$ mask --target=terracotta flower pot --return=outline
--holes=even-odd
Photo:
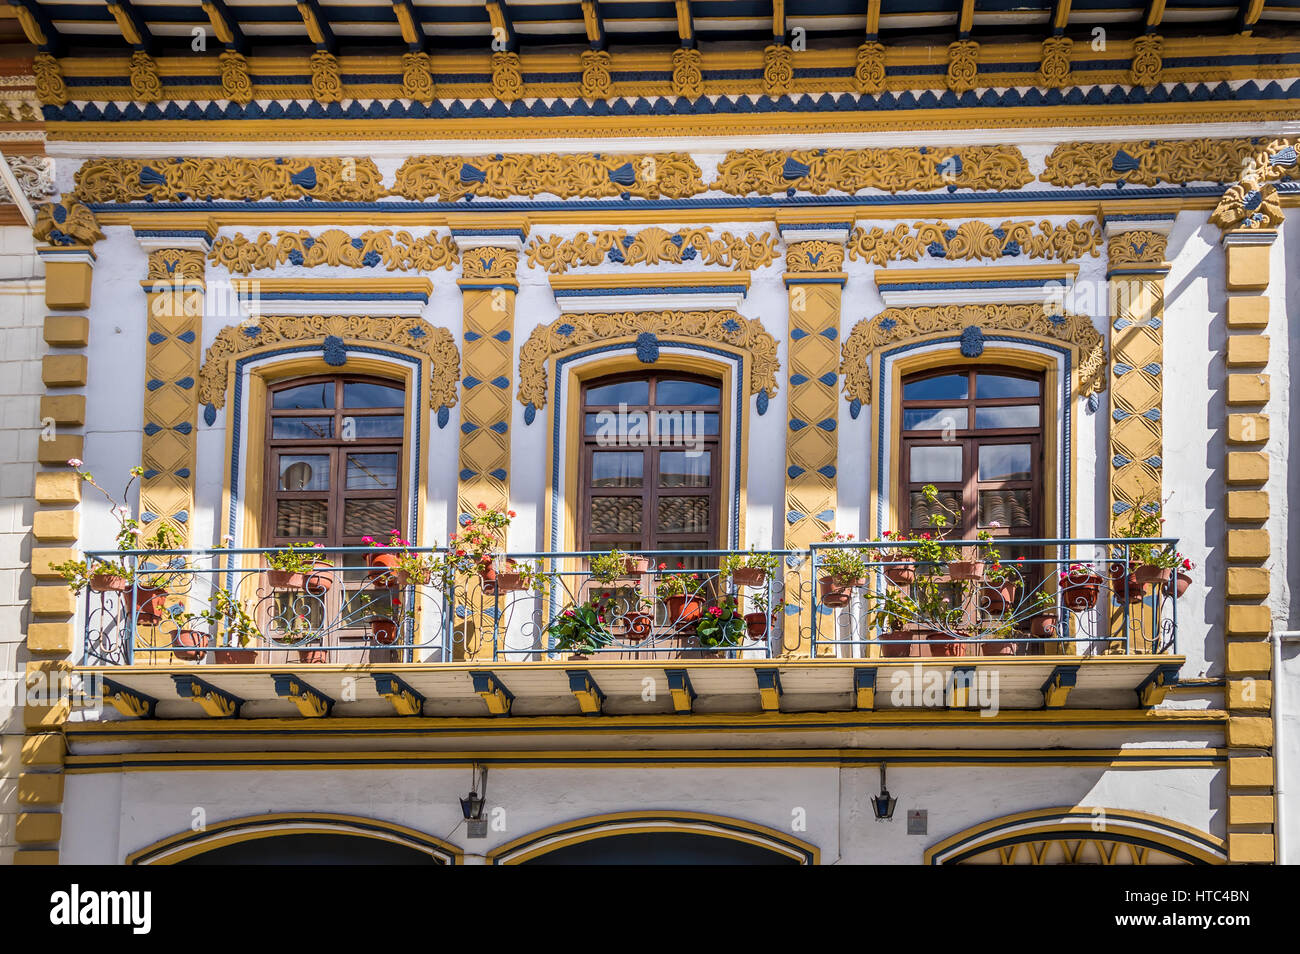
[[[625,617],[627,627],[626,638],[630,641],[638,642],[650,635],[653,629],[654,619],[651,613],[636,610]]]
[[[979,602],[980,607],[995,615],[1002,615],[1012,603],[1014,596],[1014,586],[1008,583],[1000,584],[986,584],[980,589]]]
[[[328,652],[322,648],[316,647],[314,648],[298,650],[298,656],[299,662],[307,664],[322,664],[328,662]]]
[[[304,578],[303,573],[270,569],[267,573],[268,584],[272,589],[284,591],[289,590],[300,590],[303,586]]]
[[[889,582],[901,588],[911,585],[915,581],[916,571],[915,566],[911,564],[900,564],[884,568],[884,575]]]
[[[1112,597],[1116,605],[1141,603],[1144,597],[1144,587],[1137,577],[1136,571],[1125,574],[1123,563],[1116,563],[1111,566],[1110,570]]]
[[[1068,609],[1076,611],[1088,610],[1094,607],[1098,598],[1100,585],[1103,581],[1100,575],[1090,571],[1080,572],[1067,572],[1061,590],[1063,602]]]
[[[621,572],[624,577],[628,577],[639,576],[649,571],[650,563],[649,558],[628,556],[624,558]]]
[[[206,632],[188,629],[180,629],[176,633],[172,643],[173,647],[207,647],[210,643],[210,635]],[[173,654],[179,659],[190,661],[198,661],[207,654],[196,648],[173,648]]]
[[[913,655],[914,650],[919,650],[919,647],[898,641],[912,639],[914,634],[902,629],[879,633],[878,639],[881,643],[881,653],[883,658],[901,658]]]
[[[124,577],[109,573],[95,573],[89,577],[89,588],[94,592],[119,592],[125,590],[128,584]]]
[[[956,581],[969,581],[982,579],[985,571],[985,565],[983,561],[951,561],[947,568],[949,579]]]
[[[829,607],[843,607],[849,603],[853,588],[857,585],[857,581],[844,582],[839,578],[832,575],[819,577],[818,584],[818,594],[819,602]]]
[[[373,617],[370,621],[371,633],[376,642],[382,645],[390,645],[397,641],[398,635],[398,626],[395,620],[385,617]]]
[[[216,664],[225,665],[252,664],[256,662],[258,653],[257,649],[234,648],[230,649],[216,649],[213,654]]]
[[[1176,574],[1176,578],[1164,581],[1161,588],[1164,595],[1181,597],[1186,591],[1193,581],[1190,576],[1180,571]]]
[[[499,573],[495,582],[495,586],[496,592],[501,593],[524,590],[526,588],[524,582],[524,574],[517,572],[505,571]]]
[[[745,614],[744,618],[748,634],[752,639],[761,639],[765,637],[769,631],[768,622],[769,621],[768,614],[761,612]],[[775,621],[773,618],[772,622],[774,626]]]
[[[766,572],[763,568],[739,567],[732,571],[731,578],[735,585],[756,587],[763,586],[766,581]]]
[[[316,561],[311,572],[304,577],[303,587],[306,592],[315,595],[321,595],[328,592],[333,584],[333,564],[325,561]]]
[[[1032,635],[1040,637],[1053,637],[1057,634],[1058,620],[1054,614],[1044,613],[1033,617],[1031,624],[1031,631]]]
[[[703,601],[694,596],[678,595],[664,598],[663,602],[667,608],[670,624],[675,623],[681,624],[692,623],[702,615],[703,609]]]
[[[137,623],[141,625],[154,625],[161,621],[164,611],[164,604],[167,593],[166,589],[137,587],[125,589],[125,600],[129,608],[134,614]]]
[[[949,633],[931,630],[924,634],[931,657],[955,657],[964,655],[965,646],[959,638]],[[918,637],[922,634],[918,633]]]
[[[1140,584],[1164,583],[1172,578],[1174,572],[1171,568],[1148,565],[1143,565],[1135,568],[1134,575]]]
[[[998,639],[990,641],[980,644],[980,654],[984,656],[1003,656],[1016,655],[1017,649],[1017,644],[1011,640],[998,638]]]
[[[368,554],[366,558],[368,566],[375,568],[392,569],[398,566],[399,558],[398,554],[394,553],[381,552],[377,553]]]

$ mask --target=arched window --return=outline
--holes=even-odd
[[[904,493],[903,508],[909,528],[917,532],[929,529],[931,513],[961,512],[960,524],[949,534],[950,539],[974,539],[981,529],[1000,537],[1032,538],[1040,536],[1043,528],[1043,376],[1018,369],[981,366],[958,372],[943,370],[922,372],[903,379],[901,481]],[[937,505],[927,505],[922,491],[928,483],[939,491]]]
[[[617,375],[587,382],[582,389],[582,443],[581,447],[578,547],[585,550],[705,550],[718,548],[722,528],[719,479],[721,382],[716,379],[675,372],[655,375]]]

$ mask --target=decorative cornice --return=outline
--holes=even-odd
[[[957,93],[964,93],[976,88],[978,71],[979,42],[971,40],[958,40],[948,45],[948,65],[946,75],[947,87]]]
[[[221,71],[222,89],[227,98],[242,105],[251,101],[253,97],[253,89],[248,62],[245,56],[235,51],[225,50],[219,56]]]
[[[775,98],[788,94],[794,87],[794,57],[792,47],[782,44],[767,46],[764,51],[763,80],[763,91],[767,96]]]
[[[82,201],[99,203],[143,201],[174,202],[188,199],[257,201],[265,199],[288,200],[307,197],[323,201],[373,201],[385,193],[375,162],[369,158],[265,159],[225,158],[175,158],[150,160],[108,158],[87,160],[76,172],[73,195]]]
[[[884,89],[886,80],[885,57],[885,47],[881,42],[869,41],[858,47],[854,75],[855,87],[860,94],[876,94]]]
[[[1113,142],[1070,142],[1057,145],[1048,156],[1039,180],[1059,186],[1089,185],[1095,187],[1115,183],[1146,185],[1236,181],[1246,160],[1254,155],[1263,144],[1260,140],[1241,138],[1222,139],[1152,140]]]
[[[1070,77],[1073,41],[1065,36],[1049,36],[1042,41],[1039,79],[1043,86],[1050,88],[1062,88],[1068,84]]]
[[[1166,272],[1170,265],[1165,259],[1167,244],[1167,235],[1160,232],[1144,229],[1133,229],[1111,235],[1108,240],[1108,275],[1114,272]]]
[[[36,53],[33,62],[36,92],[39,100],[43,105],[62,106],[68,102],[69,98],[59,62],[55,57],[47,53]],[[16,6],[16,10],[25,9]]]
[[[672,76],[671,87],[674,95],[692,100],[698,99],[704,92],[704,85],[702,69],[702,53],[696,48],[679,48],[672,53]]]
[[[1240,228],[1249,229],[1274,229],[1285,219],[1274,182],[1287,176],[1297,165],[1297,148],[1293,140],[1275,140],[1243,162],[1241,178],[1226,190],[1209,220],[1225,232]]]
[[[687,153],[662,152],[632,155],[582,154],[517,154],[486,156],[420,156],[408,158],[397,171],[393,188],[387,193],[418,201],[432,199],[447,202],[470,196],[504,198],[548,193],[563,198],[605,198],[626,195],[644,198],[686,198],[705,191],[700,169]]]
[[[865,189],[879,189],[893,193],[944,188],[1017,189],[1033,180],[1021,150],[1013,146],[967,146],[950,150],[921,147],[842,149],[767,150],[751,149],[729,151],[718,166],[717,175],[708,188],[733,195],[790,193],[802,191],[820,195],[836,190],[852,194]]]
[[[343,98],[342,78],[339,62],[333,54],[319,50],[311,55],[311,87],[314,98],[321,103],[337,102]]]
[[[433,99],[435,90],[429,54],[421,51],[405,53],[402,58],[402,87],[403,95],[411,99],[428,102]]]
[[[612,56],[607,50],[588,50],[581,53],[580,60],[582,75],[581,91],[583,98],[590,100],[602,100],[612,97],[613,85],[611,74]]]
[[[157,62],[145,52],[138,51],[132,54],[129,76],[133,99],[144,102],[156,102],[164,98]]]
[[[520,350],[518,399],[527,409],[527,420],[547,404],[547,363],[553,356],[597,342],[636,341],[638,356],[646,363],[657,361],[660,345],[675,339],[703,340],[713,344],[721,343],[748,353],[750,390],[754,394],[764,391],[770,398],[776,394],[780,363],[777,356],[777,342],[764,328],[760,320],[747,318],[732,310],[711,311],[646,311],[590,314],[566,314],[549,325],[536,327]]]
[[[786,250],[786,271],[792,273],[838,273],[843,269],[844,255],[844,247],[838,243],[822,240],[810,240],[791,243]]]
[[[77,245],[92,246],[104,237],[91,210],[84,204],[69,196],[65,196],[57,203],[47,203],[38,207],[33,233],[37,240],[54,246],[66,246]]]
[[[1007,221],[994,225],[979,221],[969,221],[952,226],[945,222],[917,222],[910,225],[901,223],[890,229],[879,227],[855,228],[848,242],[849,257],[880,265],[899,260],[918,261],[924,256],[955,261],[1011,257],[1052,258],[1067,261],[1089,255],[1097,257],[1103,239],[1101,231],[1094,220],[1072,221],[1059,225],[1048,222]]]
[[[1159,83],[1163,64],[1163,52],[1164,40],[1160,35],[1149,34],[1133,39],[1133,55],[1129,75],[1129,81],[1132,85],[1150,87]]]
[[[203,252],[193,249],[157,249],[149,252],[146,288],[156,283],[203,283],[205,278],[205,260]]]
[[[457,400],[457,388],[460,377],[460,357],[452,334],[446,329],[433,326],[419,318],[314,315],[297,317],[258,317],[255,322],[223,328],[206,351],[198,377],[198,402],[209,407],[206,418],[210,425],[215,419],[214,409],[224,407],[231,362],[243,354],[286,342],[318,342],[325,348],[328,339],[337,339],[344,348],[349,342],[361,345],[390,344],[423,355],[428,361],[429,408],[451,407]]]
[[[561,274],[573,267],[594,267],[609,262],[629,266],[691,263],[750,271],[773,263],[777,253],[777,239],[769,233],[750,233],[742,237],[724,231],[715,239],[710,228],[681,229],[673,232],[653,226],[631,234],[622,229],[581,232],[570,238],[555,235],[534,237],[525,251],[528,266],[541,267],[551,274]]]
[[[211,262],[237,274],[248,274],[257,269],[272,269],[286,263],[299,267],[340,266],[355,268],[372,268],[382,266],[388,271],[412,271],[431,272],[440,269],[450,270],[460,260],[457,247],[450,237],[414,236],[408,231],[368,230],[355,237],[339,229],[330,229],[315,235],[305,230],[295,231],[261,232],[254,241],[241,234],[216,239],[209,256]]]
[[[844,394],[852,401],[865,405],[872,402],[871,362],[874,352],[887,345],[903,341],[963,333],[972,327],[980,332],[980,339],[990,331],[1025,334],[1067,343],[1077,350],[1079,391],[1080,395],[1091,395],[1105,389],[1107,368],[1105,342],[1088,317],[1071,313],[1049,314],[1041,304],[1016,304],[952,305],[929,307],[887,308],[874,317],[864,319],[855,324],[843,344],[840,371],[844,378]]]
[[[513,102],[524,95],[524,82],[519,54],[512,52],[494,52],[491,58],[491,92],[494,97],[504,103]]]
[[[490,246],[480,246],[464,250],[462,261],[462,282],[515,281],[518,264],[518,252],[512,249]]]
[[[55,192],[54,173],[54,158],[42,156],[8,155],[5,159],[24,196],[33,201],[47,200]],[[11,201],[7,187],[0,181],[0,201]]]

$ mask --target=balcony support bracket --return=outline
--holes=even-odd
[[[104,699],[111,704],[125,717],[152,718],[156,713],[157,700],[137,690],[131,689],[105,677],[102,681],[102,690]]]
[[[691,714],[696,695],[686,670],[682,669],[671,669],[665,671],[672,700],[674,712],[678,714]]]
[[[1179,682],[1179,667],[1174,665],[1163,665],[1156,667],[1136,689],[1140,706],[1144,708],[1150,708],[1160,704],[1174,685]]]
[[[418,716],[422,714],[425,697],[395,675],[387,673],[373,673],[377,693],[387,699],[399,716]]]
[[[855,693],[856,699],[855,703],[858,710],[869,711],[875,709],[875,697],[877,677],[877,667],[856,667],[853,672]]]
[[[581,712],[585,715],[597,715],[601,713],[606,697],[587,670],[568,670],[569,687],[578,703]]]
[[[782,692],[779,670],[775,668],[757,668],[755,672],[759,692],[761,708],[766,712],[779,712]]]
[[[484,670],[470,672],[473,682],[474,690],[484,701],[490,714],[496,716],[509,715],[514,698],[513,694],[503,685],[493,672]]]
[[[186,675],[172,675],[179,697],[197,703],[209,716],[225,718],[238,717],[243,704],[243,700],[197,677]]]
[[[1045,708],[1064,708],[1070,691],[1076,685],[1078,666],[1057,666],[1042,687]]]
[[[329,715],[335,701],[304,682],[294,674],[274,674],[272,677],[274,681],[276,694],[293,702],[304,716],[310,718],[321,718]]]

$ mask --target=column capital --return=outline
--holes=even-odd
[[[506,249],[517,253],[522,251],[529,234],[529,221],[522,217],[500,217],[476,215],[449,216],[448,224],[452,239],[462,254],[474,249],[488,247]]]
[[[211,249],[218,227],[214,219],[195,224],[170,228],[157,228],[137,227],[133,228],[134,235],[143,250],[151,254],[158,251],[177,250],[197,251],[205,256]]]

